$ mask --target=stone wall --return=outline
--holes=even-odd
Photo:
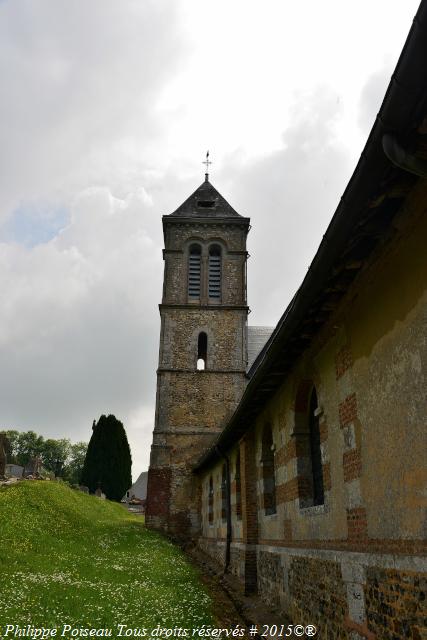
[[[160,369],[170,369],[195,371],[197,360],[197,349],[199,332],[204,331],[207,335],[207,359],[206,368],[213,370],[233,370],[241,372],[246,371],[246,309],[209,309],[191,308],[183,309],[169,308],[162,310],[162,324],[161,328],[162,336],[159,363]]]
[[[218,564],[219,567],[224,567],[225,563],[225,557],[226,545],[225,540],[210,538],[212,539],[200,537],[198,540],[198,545],[203,552],[205,553]]]
[[[319,631],[318,637],[333,640],[347,637],[344,624],[347,611],[347,603],[346,592],[341,575],[341,568],[338,563],[305,558],[292,558],[289,564],[288,574],[287,597],[289,604],[289,613],[293,619],[304,625],[313,624]]]
[[[160,306],[161,327],[156,405],[156,417],[150,463],[146,520],[148,526],[160,529],[175,538],[184,540],[200,531],[200,489],[192,473],[193,464],[209,447],[240,400],[246,384],[247,347],[246,264],[246,239],[249,223],[248,219],[237,217],[230,220],[216,221],[207,216],[206,220],[183,221],[164,217],[165,243],[164,257],[165,263],[163,298]],[[188,292],[188,266],[190,245],[197,242],[201,250],[201,274],[200,295],[198,299],[190,299]],[[209,248],[212,243],[221,247],[221,290],[219,298],[209,299],[208,278]],[[197,368],[199,336],[202,332],[207,335],[207,350],[203,371]]]
[[[222,250],[221,268],[222,272],[222,287],[221,304],[233,305],[246,304],[246,280],[245,266],[247,257],[246,248],[247,222],[238,219],[232,222],[201,224],[189,223],[169,222],[166,232],[164,256],[165,262],[163,297],[163,304],[194,304],[194,301],[188,300],[187,295],[188,265],[188,254],[190,245],[197,242],[202,248],[201,258],[202,274],[202,302],[207,302],[207,267],[209,246],[214,243],[219,245]]]
[[[233,543],[242,544],[240,559],[245,589],[250,574],[262,597],[291,617],[294,622],[321,625],[323,638],[387,638],[422,637],[427,634],[425,611],[425,491],[427,457],[425,431],[427,372],[427,344],[424,337],[427,315],[427,266],[424,244],[427,233],[427,186],[420,183],[387,240],[374,254],[331,317],[285,377],[279,390],[265,402],[241,439],[227,453],[233,461],[239,448],[242,456],[242,527],[233,529]],[[309,438],[309,406],[312,390],[316,389],[322,499],[314,501],[312,451]],[[266,481],[264,441],[265,429],[271,429],[274,473],[275,509],[271,509],[271,477]],[[225,537],[217,512],[209,528],[203,519],[203,534],[213,546],[215,537]],[[203,472],[202,485],[210,475],[218,483],[220,463]],[[237,490],[231,479],[231,499],[234,506]],[[202,514],[208,508],[202,497]]]
[[[367,582],[365,594],[368,625],[371,630],[384,640],[402,640],[406,638],[417,640],[427,637],[427,608],[426,604],[427,576],[421,576],[415,572],[406,572],[372,567],[367,570]]]
[[[262,546],[258,548],[258,586],[261,597],[268,603],[273,603],[277,610],[288,616],[297,624],[313,624],[317,627],[319,640],[331,640],[357,637],[372,640],[402,640],[406,638],[420,639],[427,636],[426,577],[420,576],[420,571],[426,569],[426,559],[345,552],[327,552]]]

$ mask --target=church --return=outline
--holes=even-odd
[[[298,624],[316,624],[319,639],[397,639],[426,637],[425,586],[426,580],[427,336],[427,1],[422,1],[366,145],[303,282],[275,328],[248,326],[246,243],[251,221],[236,211],[209,181],[209,176],[179,208],[162,218],[165,244],[163,294],[160,306],[161,326],[155,422],[149,472],[146,524],[178,541],[192,541],[227,571],[237,576],[245,593],[255,593]]]

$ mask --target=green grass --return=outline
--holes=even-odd
[[[118,623],[135,627],[153,628],[159,623],[165,627],[181,626],[187,628],[212,623],[211,602],[199,580],[197,570],[187,562],[180,549],[157,534],[146,529],[140,517],[128,513],[122,506],[74,491],[64,485],[53,482],[24,481],[12,486],[0,487],[0,626],[7,624],[60,627],[64,624],[96,628],[115,628]]]

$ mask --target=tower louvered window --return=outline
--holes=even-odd
[[[210,248],[209,253],[209,267],[208,282],[209,298],[220,299],[221,295],[221,248],[215,245]]]
[[[189,254],[188,275],[188,297],[196,299],[200,298],[201,280],[201,249],[199,245],[191,245]]]

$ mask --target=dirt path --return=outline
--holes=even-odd
[[[221,569],[204,554],[198,550],[193,549],[189,554],[190,560],[202,570],[202,580],[207,587],[214,603],[214,613],[219,627],[230,628],[239,625],[248,629],[254,624],[258,627],[259,633],[252,635],[244,635],[250,640],[269,640],[270,636],[266,635],[262,639],[260,634],[263,625],[276,625],[280,628],[281,624],[286,626],[292,622],[272,610],[257,596],[245,596],[242,592],[241,585],[237,578],[229,574],[223,575]]]

